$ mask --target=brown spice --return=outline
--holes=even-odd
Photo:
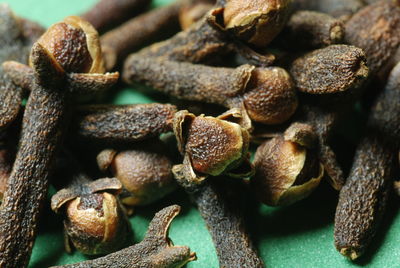
[[[188,262],[196,260],[196,255],[186,246],[174,246],[168,235],[168,229],[173,219],[180,211],[180,206],[174,205],[165,208],[157,213],[154,217],[149,226],[145,237],[140,243],[121,250],[97,259],[85,261],[80,263],[51,267],[54,268],[90,268],[94,267],[101,268],[121,268],[119,267],[134,268],[150,267],[159,268],[169,268],[182,267]]]
[[[180,8],[179,15],[179,19],[180,25],[183,30],[187,30],[189,28],[194,24],[199,21],[211,10],[215,3],[215,1],[213,0],[191,0],[183,3],[182,7]]]
[[[295,10],[311,10],[320,12],[327,13],[335,17],[340,17],[346,19],[356,12],[364,6],[363,0],[293,0],[293,6]]]
[[[338,251],[348,258],[353,260],[362,255],[374,236],[384,213],[388,196],[393,184],[395,173],[398,168],[398,158],[400,131],[400,105],[399,101],[400,95],[400,64],[396,64],[390,75],[385,88],[377,98],[370,114],[365,135],[358,145],[350,175],[341,191],[335,217],[335,245]]]

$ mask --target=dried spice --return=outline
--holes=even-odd
[[[130,18],[136,13],[143,10],[149,6],[152,0],[100,0],[98,3],[85,13],[81,15],[81,17],[91,23],[98,32],[102,33],[106,30],[123,22]]]
[[[81,252],[88,255],[108,254],[122,248],[129,241],[130,225],[117,196],[122,190],[122,184],[115,178],[105,178],[92,181],[88,176],[70,155],[68,160],[64,159],[64,164],[59,166],[55,176],[57,180],[68,181],[67,186],[59,191],[52,197],[51,204],[52,210],[56,212],[64,214],[64,220],[65,244],[67,252],[72,252],[72,246]]]
[[[330,15],[323,13],[311,11],[297,11],[292,15],[279,37],[277,38],[283,46],[292,50],[299,50],[321,48],[329,45],[341,43],[344,37],[344,24],[339,20],[330,16]]]
[[[259,257],[246,229],[243,217],[243,210],[242,206],[243,196],[243,186],[241,182],[236,182],[226,178],[220,177],[212,179],[214,180],[205,181],[201,184],[194,183],[186,180],[185,176],[178,171],[175,175],[177,180],[191,196],[208,228],[213,240],[219,261],[219,267],[235,267],[239,268],[244,267],[260,268],[264,267],[263,260]]]
[[[303,92],[314,94],[325,94],[351,91],[355,88],[359,88],[362,82],[364,82],[368,75],[368,69],[366,65],[366,58],[364,52],[360,49],[352,46],[342,45],[332,45],[325,48],[315,50],[296,59],[290,66],[290,72],[294,80],[297,89]]]
[[[167,34],[177,32],[179,27],[178,18],[179,12],[182,5],[181,1],[170,5],[158,8],[130,20],[118,27],[108,32],[101,36],[101,43],[103,52],[105,59],[105,65],[107,70],[111,70],[127,56],[131,52],[150,42],[158,41],[168,37]]]
[[[90,268],[94,267],[103,268],[119,268],[123,267],[130,268],[152,267],[157,268],[169,268],[182,267],[188,262],[196,260],[196,255],[186,246],[177,246],[173,245],[171,240],[168,236],[168,229],[174,217],[178,215],[180,211],[180,206],[174,205],[165,208],[157,213],[154,217],[149,226],[145,237],[140,243],[97,259],[85,261],[80,263],[60,266],[55,266],[52,268],[71,268],[78,267],[83,268],[85,267]]]
[[[96,32],[91,25],[77,17],[68,17],[63,22],[56,24],[49,28],[33,46],[30,55],[30,64],[35,74],[35,79],[31,83],[31,92],[25,109],[19,149],[7,186],[0,212],[0,227],[2,231],[0,235],[0,267],[27,267],[36,234],[37,224],[41,205],[46,195],[48,182],[48,177],[68,119],[69,80],[79,84],[79,79],[75,79],[68,74],[73,73],[78,77],[86,77],[86,80],[91,79],[91,83],[81,86],[90,85],[96,88],[100,84],[106,87],[114,84],[118,79],[118,75],[108,74],[102,75],[101,53]],[[10,64],[4,63],[8,74],[11,78],[18,73],[19,69],[14,67],[22,64],[11,62]]]
[[[23,63],[27,63],[30,48],[34,39],[35,41],[39,32],[41,35],[42,28],[26,20],[22,20],[14,15],[11,9],[5,4],[0,4],[0,17],[1,21],[0,30],[0,63],[11,60],[17,61]],[[0,65],[0,131],[6,129],[16,118],[20,110],[22,99],[24,97],[24,93],[23,89],[15,85],[7,79],[2,67]]]
[[[160,141],[154,140],[153,140],[133,146],[126,147],[122,150],[114,149],[106,149],[99,153],[97,160],[100,169],[104,171],[110,170],[112,175],[118,179],[122,184],[125,191],[120,196],[121,200],[124,205],[133,206],[146,205],[154,202],[164,197],[176,189],[176,184],[171,171],[172,163],[166,149],[164,144]]]
[[[400,44],[400,3],[397,1],[386,0],[384,1],[380,1],[365,7],[355,14],[345,25],[346,30],[345,41],[350,44],[358,47],[364,50],[367,60],[368,66],[370,70],[371,74],[376,74],[386,65],[395,54]]]
[[[235,177],[249,177],[253,172],[252,168],[247,161],[248,157],[249,135],[248,131],[236,123],[232,122],[240,118],[240,113],[234,110],[230,110],[217,118],[201,115],[197,117],[187,111],[181,111],[176,114],[174,120],[174,131],[178,144],[178,149],[184,157],[183,164],[173,166],[174,173],[179,172],[190,182],[198,182],[204,180],[208,175],[216,176],[223,174]]]
[[[315,149],[317,140],[317,136],[312,127],[304,124],[294,123],[286,130],[284,134],[265,142],[259,146],[256,153],[254,162],[255,168],[255,176],[251,181],[254,192],[257,194],[259,200],[268,205],[276,206],[281,205],[288,205],[303,199],[310,195],[316,188],[319,184],[324,173],[324,169],[318,160],[318,155]]]
[[[176,107],[169,104],[162,104],[155,103],[151,104],[144,104],[117,106],[115,105],[93,105],[80,107],[75,115],[72,128],[75,129],[79,137],[86,139],[108,142],[128,142],[137,141],[159,136],[160,134],[172,131],[173,118],[176,112]]]
[[[341,17],[345,19],[348,18],[364,6],[363,0],[293,0],[293,6],[295,10],[310,10],[317,11],[330,14],[335,17]]]
[[[400,105],[399,101],[400,95],[400,64],[397,64],[391,73],[385,87],[376,100],[368,120],[367,129],[364,137],[360,142],[356,151],[355,158],[349,177],[341,191],[335,217],[335,245],[338,251],[349,259],[354,260],[362,255],[374,236],[384,213],[388,196],[392,187],[398,164],[399,141],[400,135]]]
[[[217,104],[230,108],[241,108],[244,119],[242,125],[251,130],[251,120],[266,124],[279,124],[290,118],[296,110],[298,102],[291,78],[285,70],[279,67],[259,68],[249,65],[244,65],[234,68],[213,67],[181,62],[166,61],[161,58],[144,58],[139,54],[135,57],[131,55],[129,63],[125,65],[123,77],[127,83],[142,82],[164,93],[183,99]]]
[[[180,25],[183,30],[186,30],[195,23],[199,21],[211,10],[215,3],[215,1],[213,0],[190,0],[192,1],[188,1],[184,2],[179,12],[179,19]]]

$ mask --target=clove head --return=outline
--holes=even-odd
[[[252,180],[252,186],[258,197],[263,203],[273,206],[288,205],[303,199],[310,195],[316,188],[319,184],[324,172],[322,166],[318,160],[316,151],[312,148],[316,142],[316,136],[311,127],[307,125],[297,123],[288,128],[284,135],[278,136],[262,144],[257,150],[254,161],[256,172],[255,176]]]
[[[67,73],[103,73],[105,69],[104,69],[99,39],[98,34],[91,24],[78,17],[71,16],[64,19],[64,21],[53,25],[42,35],[36,43],[37,46],[40,46],[46,51],[53,61],[53,64],[58,66]],[[30,63],[31,68],[35,66],[35,57],[31,52]]]
[[[279,124],[284,122],[292,116],[296,110],[298,105],[298,101],[293,81],[288,73],[284,69],[276,67],[272,67],[270,68],[257,68],[253,70],[252,77],[247,87],[247,91],[244,95],[244,105],[249,116],[253,121],[265,124]]]
[[[226,29],[232,32],[241,39],[249,43],[259,47],[264,47],[272,41],[283,28],[289,18],[290,8],[290,0],[229,0],[226,4],[223,13],[223,18]]]

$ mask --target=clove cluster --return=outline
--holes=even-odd
[[[38,230],[38,224],[46,201],[63,220],[65,248],[69,253],[75,250],[93,256],[91,260],[57,267],[151,267],[164,268],[181,267],[197,258],[188,246],[174,246],[168,235],[169,224],[181,209],[178,205],[167,206],[155,215],[142,242],[133,245],[131,217],[135,217],[135,208],[150,209],[148,205],[168,202],[168,196],[180,189],[194,202],[210,233],[221,267],[264,267],[268,261],[261,258],[248,223],[243,205],[254,196],[263,206],[289,206],[310,196],[326,180],[339,195],[334,224],[334,241],[337,251],[351,260],[359,259],[373,239],[385,212],[399,170],[400,128],[400,2],[393,0],[368,1],[258,0],[182,0],[144,12],[152,1],[140,0],[100,0],[98,4],[81,16],[70,16],[46,29],[15,15],[7,5],[0,5],[0,92],[0,267],[27,267]],[[338,158],[335,144],[341,125],[354,123],[351,114],[361,112],[366,122],[363,135],[353,141],[357,148],[350,170],[342,167],[343,160]],[[128,84],[144,95],[158,98],[160,102],[122,105],[109,104],[110,91],[118,92]],[[57,190],[49,202],[46,198],[50,184]]]

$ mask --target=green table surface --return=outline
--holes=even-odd
[[[398,213],[399,198],[392,198],[379,232],[365,256],[355,263],[349,262],[336,252],[333,243],[333,221],[338,194],[323,182],[315,193],[309,198],[290,207],[274,208],[268,207],[251,200],[246,205],[246,218],[251,233],[261,255],[268,267],[366,267],[400,267],[400,217]],[[163,207],[175,203],[182,206],[182,212],[173,222],[170,232],[170,236],[176,245],[189,245],[197,254],[198,260],[187,265],[187,267],[218,267],[218,262],[211,238],[202,219],[183,191],[178,191],[163,200],[148,207],[138,208],[131,220],[136,243],[143,238],[148,224],[154,213]],[[64,252],[63,244],[62,219],[51,211],[47,203],[41,220],[39,234],[36,241],[29,267],[38,268],[77,262],[87,258],[78,252],[68,254]],[[16,14],[36,21],[45,26],[49,26],[67,16],[80,14],[92,6],[97,0],[6,0]],[[150,98],[132,89],[124,89],[109,101],[120,104],[151,102]],[[172,1],[166,0],[155,0],[154,6],[162,5]],[[348,158],[352,156],[350,150],[341,154]]]

